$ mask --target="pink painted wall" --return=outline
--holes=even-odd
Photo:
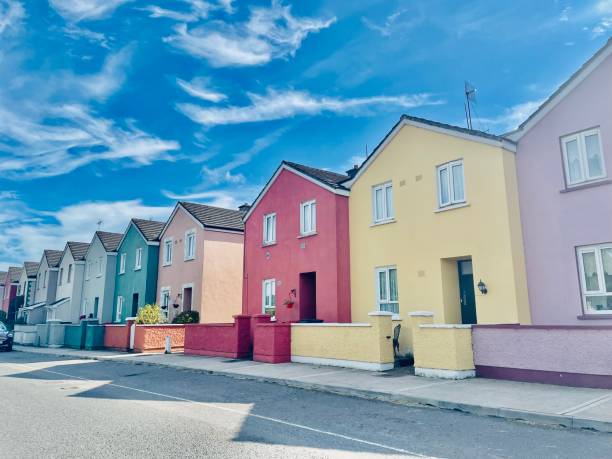
[[[473,339],[474,361],[477,366],[573,373],[595,375],[612,375],[612,327],[588,327],[504,326],[478,326],[473,329]]]
[[[348,229],[348,198],[331,192],[287,170],[283,170],[252,212],[245,225],[245,267],[243,305],[243,313],[253,315],[262,313],[262,283],[264,279],[276,279],[276,316],[278,321],[299,321],[300,273],[316,272],[316,290],[317,318],[329,322],[350,322],[349,234]],[[300,203],[312,199],[317,200],[316,235],[300,238]],[[263,247],[263,215],[276,212],[276,245]],[[290,310],[282,304],[293,288],[297,291],[295,305]]]
[[[532,320],[534,324],[592,325],[593,321],[578,320],[583,313],[582,298],[575,247],[612,242],[612,181],[604,182],[599,186],[562,193],[565,188],[565,180],[560,138],[569,134],[599,126],[608,179],[612,179],[612,74],[612,55],[606,60],[550,112],[519,140],[517,155],[517,171],[530,304],[532,309]],[[597,323],[612,325],[612,317],[605,320],[599,316]]]

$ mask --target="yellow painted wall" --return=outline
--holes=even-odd
[[[242,313],[243,246],[244,235],[224,232],[205,230],[204,245],[204,261],[202,287],[202,305],[200,315],[200,323],[228,323],[233,322],[233,315]]]
[[[385,364],[394,362],[394,358],[390,331],[392,326],[390,314],[379,316],[369,316],[365,324],[293,324],[291,328],[291,356],[344,360]]]
[[[489,293],[483,296],[475,286],[477,323],[531,323],[527,294],[514,158],[514,153],[498,147],[406,124],[370,164],[352,186],[349,202],[350,221],[352,316],[354,322],[364,322],[368,312],[376,309],[375,268],[392,265],[397,266],[400,317],[406,320],[410,311],[431,310],[440,323],[460,323],[460,309],[456,260],[472,257],[475,285],[481,278],[487,285]],[[468,206],[460,208],[438,212],[436,166],[458,159],[464,160],[465,190]],[[393,184],[395,222],[376,226],[372,225],[372,187],[390,180]],[[409,328],[403,326],[400,338],[402,351],[410,345]]]

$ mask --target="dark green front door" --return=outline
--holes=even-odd
[[[472,267],[472,260],[464,260],[458,262],[459,282],[459,287],[462,324],[477,324],[475,298],[474,283]]]

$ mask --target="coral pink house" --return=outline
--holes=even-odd
[[[234,315],[241,312],[244,226],[242,221],[243,211],[219,208],[195,203],[178,202],[160,236],[160,242],[157,293],[158,302],[167,314],[170,322],[180,312],[193,310],[199,312],[201,323],[232,322]]]
[[[243,313],[253,315],[265,313],[275,316],[278,322],[318,319],[327,322],[350,322],[349,236],[348,227],[348,191],[342,184],[348,176],[284,161],[262,191],[245,217],[245,267],[243,303]]]

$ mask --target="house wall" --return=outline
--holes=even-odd
[[[16,297],[17,291],[17,283],[10,283],[10,278],[8,272],[5,281],[5,287],[3,297],[2,306],[2,310],[8,313],[11,300]]]
[[[117,304],[119,295],[124,297],[124,305],[119,322],[125,322],[125,318],[132,316],[132,301],[134,293],[138,293],[138,308],[156,302],[156,292],[158,253],[158,246],[148,245],[135,226],[131,223],[118,250],[116,258],[116,269],[115,292],[113,300],[113,307],[112,320],[117,322]],[[142,249],[141,269],[135,270],[136,252],[138,248]],[[125,273],[120,274],[120,260],[122,252],[126,254],[126,262]]]
[[[608,179],[612,178],[612,74],[612,56],[604,62],[518,141],[517,166],[529,291],[533,322],[539,324],[593,325],[592,321],[579,320],[583,313],[581,288],[577,264],[576,247],[602,243],[612,243],[612,182],[595,187],[565,192],[565,179],[560,138],[568,134],[599,126]],[[606,319],[600,318],[597,323],[612,325],[612,316]]]
[[[36,285],[36,278],[28,278],[24,266],[20,279],[18,288],[18,292],[20,292],[20,295],[24,297],[23,306],[28,306],[34,304],[35,293]]]
[[[83,285],[83,302],[86,302],[85,311],[85,316],[94,312],[94,307],[95,297],[99,298],[98,314],[96,318],[102,323],[107,323],[112,322],[113,303],[115,280],[116,258],[116,254],[107,254],[102,244],[97,237],[94,237],[87,254],[85,261],[86,265],[91,262],[94,263],[89,278],[85,277]],[[99,275],[98,265],[100,258],[102,265],[102,271]]]
[[[530,323],[514,162],[514,153],[489,145],[408,125],[403,127],[353,185],[349,199],[352,301],[352,319],[357,322],[366,321],[368,312],[377,309],[375,267],[392,266],[397,267],[400,319],[406,319],[411,311],[423,310],[432,311],[439,323],[458,323],[460,319],[457,260],[468,257],[472,258],[475,285],[481,278],[489,289],[485,296],[474,285],[478,323]],[[462,158],[464,162],[465,191],[468,206],[438,212],[436,166]],[[380,225],[372,225],[372,186],[392,180],[395,222]],[[410,342],[409,329],[405,320],[400,337],[401,351],[405,351]]]
[[[56,296],[56,300],[65,298],[69,298],[69,301],[59,306],[56,312],[55,318],[64,322],[78,323],[81,313],[83,296],[84,270],[85,265],[83,261],[75,262],[69,249],[66,249],[59,267],[64,269],[64,280],[62,284],[57,286]],[[67,282],[67,276],[69,265],[73,266],[73,270],[71,282]]]
[[[200,312],[200,321],[204,323],[216,323],[231,322],[234,315],[240,314],[242,309],[242,293],[244,234],[215,231],[206,229],[204,233],[204,262],[202,278],[202,302]]]
[[[169,286],[171,293],[170,298],[169,321],[182,310],[182,298],[176,296],[182,293],[184,284],[193,284],[192,297],[192,309],[202,313],[202,286],[204,255],[204,231],[199,223],[180,207],[160,238],[160,249],[158,255],[157,302],[161,305],[161,289]],[[185,232],[196,229],[196,251],[194,260],[184,260],[184,244]],[[164,240],[171,237],[173,241],[173,256],[172,265],[163,266],[164,246]],[[179,308],[175,309],[172,304],[179,304]],[[231,321],[231,316],[224,321]]]
[[[59,272],[58,268],[49,268],[46,256],[43,255],[39,267],[36,278],[35,298],[33,303],[45,302],[49,304],[55,301],[58,287],[58,276]],[[47,282],[45,286],[43,281],[45,273],[47,271]],[[40,283],[38,280],[40,277]]]
[[[276,279],[276,316],[278,321],[299,321],[300,301],[300,273],[316,272],[316,292],[317,318],[329,322],[347,322],[351,321],[350,306],[350,280],[348,218],[348,197],[337,195],[287,170],[282,170],[249,217],[245,225],[245,264],[243,312],[247,314],[261,314],[263,310],[262,284],[265,279]],[[300,238],[300,203],[316,198],[316,235]],[[263,246],[263,217],[271,213],[276,213],[276,244]],[[282,302],[289,298],[289,294],[294,288],[296,292],[294,307],[289,310]]]

